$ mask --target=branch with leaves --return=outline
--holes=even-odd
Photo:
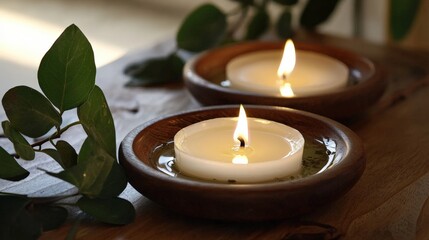
[[[3,134],[12,142],[15,153],[9,153],[0,146],[0,178],[11,181],[19,181],[25,179],[30,173],[19,164],[16,159],[31,161],[35,159],[36,153],[48,155],[64,169],[57,173],[44,170],[47,174],[72,184],[77,188],[77,193],[63,196],[51,196],[41,199],[13,193],[0,192],[0,239],[34,239],[44,231],[57,228],[65,222],[68,212],[65,206],[77,207],[87,214],[102,222],[113,224],[128,224],[135,218],[135,210],[130,202],[117,196],[126,188],[127,181],[122,167],[118,164],[116,154],[116,141],[114,123],[109,107],[102,91],[95,83],[96,70],[93,51],[90,43],[77,26],[71,24],[58,38],[42,59],[38,71],[38,81],[43,94],[27,86],[18,86],[11,89],[3,96],[2,103],[8,120],[2,122]],[[87,136],[78,153],[67,141],[61,139],[62,134],[71,128],[79,126],[83,128]],[[62,126],[64,112],[73,109],[77,110],[78,121]],[[41,139],[30,144],[25,137]]]
[[[179,56],[180,51],[184,51],[195,54],[206,50],[224,45],[242,41],[254,40],[259,38],[269,30],[273,18],[268,10],[270,4],[281,9],[281,13],[275,20],[274,28],[279,38],[284,39],[289,38],[293,35],[292,22],[292,9],[300,0],[229,0],[237,3],[237,6],[229,12],[225,12],[212,4],[204,4],[192,11],[184,20],[179,28],[176,37],[176,42],[177,48],[171,53],[166,56],[150,59],[128,66],[125,71],[131,78],[126,86],[147,86],[179,82],[182,80],[182,72],[184,64],[184,60]],[[300,26],[307,29],[313,29],[328,19],[340,0],[308,0],[300,16],[299,21]],[[245,33],[240,37],[238,33],[241,28],[245,28]]]

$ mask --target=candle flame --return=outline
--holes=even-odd
[[[240,109],[239,114],[237,125],[233,135],[233,137],[235,141],[240,141],[240,139],[244,140],[245,145],[248,141],[248,126],[247,117],[244,109],[242,105],[240,105]]]
[[[248,164],[248,158],[244,155],[237,155],[233,158],[232,163],[235,164]]]
[[[283,84],[280,88],[280,92],[282,96],[287,97],[293,97],[295,95],[293,91],[290,83],[287,82]]]
[[[283,55],[279,67],[277,71],[277,74],[280,79],[286,80],[289,74],[290,75],[291,74],[295,66],[296,60],[295,48],[293,43],[292,40],[288,39],[285,44]]]

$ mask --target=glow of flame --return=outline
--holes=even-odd
[[[232,163],[235,164],[248,164],[248,158],[244,155],[237,155],[233,158]]]
[[[238,141],[239,137],[243,139],[245,143],[247,143],[249,138],[248,137],[248,126],[247,117],[244,109],[242,105],[240,105],[240,109],[239,114],[237,125],[233,135],[233,137],[235,141]]]
[[[277,71],[277,76],[281,79],[286,80],[289,74],[290,75],[291,74],[295,66],[296,60],[295,48],[293,43],[292,40],[288,39],[285,44],[283,55],[279,67]]]
[[[282,96],[287,97],[293,97],[295,95],[293,91],[290,83],[287,82],[283,84],[280,88],[280,92]]]

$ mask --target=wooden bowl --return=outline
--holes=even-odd
[[[235,117],[238,113],[238,106],[224,106],[210,107],[155,119],[140,126],[129,133],[121,143],[119,154],[120,163],[124,168],[132,186],[146,197],[174,211],[190,216],[212,219],[238,221],[256,221],[282,219],[308,213],[338,198],[347,192],[358,180],[364,171],[365,161],[363,146],[359,138],[350,130],[344,126],[334,121],[321,116],[306,112],[282,107],[255,106],[245,105],[247,116],[262,118],[286,124],[300,131],[304,137],[313,139],[328,138],[336,142],[336,153],[331,166],[322,172],[303,178],[295,180],[248,184],[210,182],[193,178],[169,176],[157,168],[157,160],[150,156],[156,147],[173,140],[174,135],[181,129],[199,121],[220,117]]]
[[[349,69],[349,82],[347,87],[328,93],[306,96],[298,96],[289,98],[278,96],[270,96],[224,87],[220,83],[226,79],[226,66],[230,60],[237,56],[250,52],[273,49],[283,49],[285,42],[244,42],[212,50],[199,55],[187,63],[184,69],[184,77],[186,86],[194,97],[203,105],[246,104],[268,105],[289,107],[308,111],[330,117],[336,119],[342,119],[354,117],[370,107],[380,98],[386,88],[387,82],[384,72],[372,62],[368,59],[354,53],[339,49],[321,45],[307,44],[296,42],[296,49],[311,51],[321,53],[337,59],[347,65]]]

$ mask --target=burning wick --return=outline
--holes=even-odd
[[[233,139],[238,140],[240,143],[240,148],[242,148],[246,147],[246,142],[248,143],[249,138],[248,137],[248,126],[247,117],[244,109],[242,105],[240,105],[240,110],[236,128],[233,135]]]
[[[243,137],[239,136],[237,139],[240,143],[240,148],[244,148],[245,146],[245,139],[244,141]]]

